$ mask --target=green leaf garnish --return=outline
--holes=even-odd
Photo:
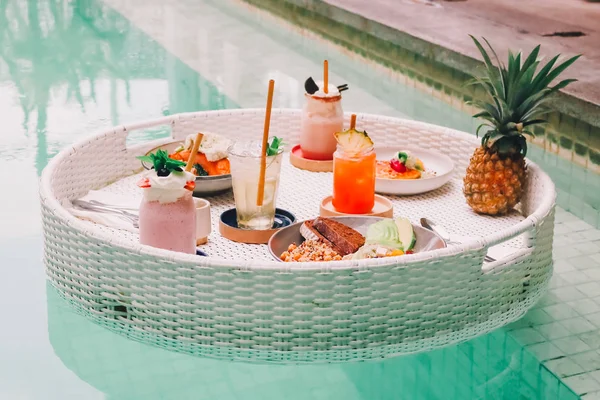
[[[153,158],[150,156],[140,156],[136,158],[140,160],[143,162],[147,162],[151,163],[153,162]]]
[[[194,167],[196,171],[196,175],[199,176],[207,176],[209,175],[207,171],[199,164],[195,164]]]
[[[168,153],[164,150],[160,149],[155,153],[151,154],[147,156],[142,156],[136,157],[143,162],[153,163],[153,169],[157,171],[163,170],[167,170],[170,172],[183,172],[182,166],[183,168],[187,163],[169,158]]]
[[[281,146],[282,148],[283,146],[283,139],[275,136],[270,143],[267,148],[267,156],[273,156],[279,154]]]

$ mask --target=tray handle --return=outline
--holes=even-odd
[[[497,272],[508,266],[518,262],[531,256],[533,252],[539,229],[545,223],[545,219],[540,220],[536,215],[531,215],[513,227],[510,231],[506,231],[500,234],[496,234],[486,238],[483,244],[486,249],[496,246],[509,241],[523,234],[524,236],[525,247],[513,251],[491,262],[482,262],[482,273],[487,274]]]
[[[132,147],[134,148],[144,144],[157,141],[157,139],[152,139],[137,141],[133,144],[128,141],[130,135],[134,132],[150,128],[165,127],[169,127],[171,131],[169,137],[160,139],[167,141],[173,139],[173,128],[179,119],[178,115],[174,115],[148,121],[132,124],[122,125],[114,128],[114,134],[116,134],[119,139],[122,150],[128,152]]]

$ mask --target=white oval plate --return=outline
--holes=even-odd
[[[454,170],[454,163],[449,157],[439,152],[413,147],[380,147],[375,149],[378,161],[388,161],[393,158],[398,151],[405,150],[412,152],[417,157],[422,160],[426,170],[436,172],[435,176],[411,180],[393,179],[376,178],[376,186],[375,191],[382,194],[403,195],[411,195],[423,193],[439,188],[448,182],[452,177]]]

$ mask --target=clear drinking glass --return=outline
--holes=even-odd
[[[333,197],[332,202],[335,209],[340,212],[348,214],[363,214],[368,213],[374,208],[375,192],[376,166],[376,154],[372,147],[359,154],[350,154],[344,153],[342,149],[338,149],[334,155],[333,176]]]
[[[335,133],[343,131],[343,112],[341,102],[341,96],[338,91],[338,94],[327,97],[319,97],[315,95],[305,94],[306,100],[301,117],[300,146],[305,158],[317,160],[331,160],[336,149],[337,143],[335,137]]]
[[[229,157],[238,227],[242,229],[263,230],[272,228],[274,221],[282,158],[282,150],[276,155],[267,157],[263,206],[257,206],[257,200],[261,160],[261,141],[255,142],[240,142],[235,144],[230,148]]]

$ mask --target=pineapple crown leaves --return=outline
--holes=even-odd
[[[540,48],[538,44],[527,57],[522,57],[521,51],[516,55],[509,51],[507,67],[501,63],[498,56],[488,41],[483,38],[498,65],[494,65],[487,51],[477,39],[470,35],[485,61],[485,73],[481,76],[474,78],[469,84],[481,86],[492,101],[475,100],[469,103],[482,110],[473,117],[482,119],[486,121],[477,128],[477,136],[483,127],[489,128],[482,139],[482,145],[486,147],[491,139],[494,143],[501,138],[505,139],[496,146],[499,151],[503,148],[510,148],[509,144],[517,145],[521,150],[521,154],[526,155],[526,142],[522,135],[534,136],[533,132],[527,127],[546,122],[542,117],[550,111],[543,107],[548,100],[550,95],[576,81],[576,79],[565,79],[552,86],[548,85],[578,59],[580,55],[574,56],[556,66],[560,54],[552,58],[535,74],[541,63],[538,59]]]
[[[136,157],[143,162],[152,163],[154,169],[158,171],[166,169],[170,172],[183,172],[183,167],[187,164],[181,161],[169,158],[168,153],[164,150],[160,149],[155,153],[151,154],[147,156]]]

